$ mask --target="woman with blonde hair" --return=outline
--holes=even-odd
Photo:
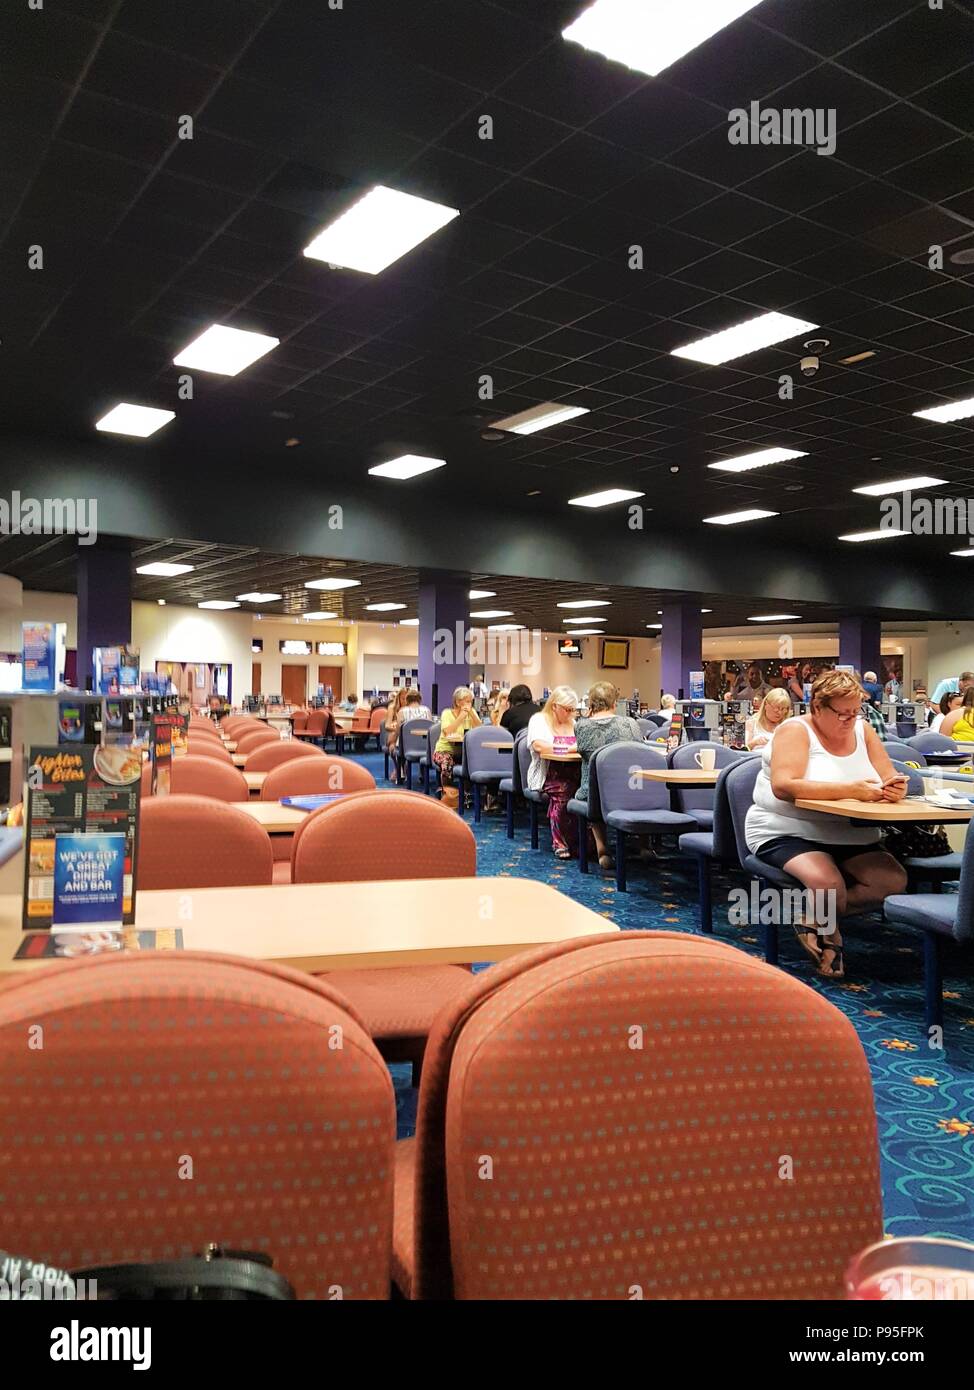
[[[745,744],[747,749],[753,751],[760,749],[767,743],[784,721],[791,717],[793,711],[791,698],[785,689],[771,689],[764,698],[758,711],[746,720]]]
[[[905,892],[907,880],[901,865],[881,847],[879,823],[855,824],[847,818],[796,806],[801,799],[833,801],[849,798],[868,803],[901,801],[907,792],[907,778],[896,772],[875,730],[860,715],[865,692],[852,674],[835,670],[822,673],[813,683],[809,714],[789,719],[765,746],[745,826],[747,848],[760,859],[792,876],[830,907],[826,912],[803,912],[793,925],[798,942],[826,978],[844,976],[843,945],[835,919],[879,906],[887,896]]]
[[[531,763],[528,770],[527,783],[530,790],[543,790],[548,798],[548,815],[553,851],[557,859],[566,860],[575,856],[577,838],[574,817],[567,812],[567,804],[579,786],[581,767],[576,745],[575,722],[579,702],[577,693],[568,686],[557,686],[551,693],[541,711],[533,715],[527,727],[527,741],[531,751]]]
[[[481,720],[473,708],[473,692],[469,687],[464,686],[454,689],[450,708],[441,715],[441,730],[433,754],[433,761],[440,770],[441,796],[443,803],[452,809],[457,809],[459,802],[459,790],[453,783],[453,770],[456,763],[461,761],[463,736],[470,729],[480,726]]]
[[[642,743],[643,737],[639,724],[633,719],[615,714],[619,691],[615,685],[606,681],[599,681],[591,686],[586,697],[588,716],[576,726],[576,744],[582,760],[580,785],[574,797],[579,801],[588,801],[590,762],[595,753],[609,744],[622,741]],[[610,869],[614,867],[614,860],[607,846],[604,821],[589,820],[589,824],[596,846],[600,867]]]
[[[400,717],[401,712],[404,708],[408,691],[408,687],[403,687],[393,692],[388,703],[384,725],[386,740],[386,750],[391,760],[391,781],[396,784],[399,779],[399,770],[396,758]]]

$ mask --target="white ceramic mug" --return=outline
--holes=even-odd
[[[712,748],[698,750],[694,755],[694,759],[698,767],[708,772],[714,770],[716,761],[716,750]]]

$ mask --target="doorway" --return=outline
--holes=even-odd
[[[319,665],[318,669],[317,682],[326,689],[331,686],[336,704],[343,696],[343,672],[344,668]]]
[[[285,665],[281,667],[282,696],[285,704],[301,706],[305,705],[307,698],[307,665]]]
[[[251,694],[255,696],[260,695],[261,691],[261,682],[262,662],[252,662],[252,667]]]

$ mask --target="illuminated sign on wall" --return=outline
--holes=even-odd
[[[281,639],[279,643],[280,654],[292,656],[310,656],[313,650],[311,642],[295,639]]]
[[[346,646],[344,643],[332,641],[322,641],[317,644],[317,654],[320,656],[345,656],[346,652]]]

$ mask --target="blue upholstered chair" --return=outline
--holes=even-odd
[[[605,749],[595,750],[589,762],[588,797],[583,800],[573,797],[567,804],[567,810],[576,817],[578,823],[579,871],[586,875],[588,871],[588,828],[591,821],[602,821],[603,817],[598,784],[598,760]]]
[[[739,863],[745,872],[775,887],[802,890],[803,885],[791,875],[761,860],[748,849],[745,837],[745,823],[748,810],[752,804],[755,784],[761,765],[761,758],[754,757],[740,759],[725,770],[725,784]],[[766,960],[773,965],[778,963],[778,946],[777,925],[768,922],[764,927],[764,944]]]
[[[927,761],[923,752],[906,742],[897,740],[890,740],[884,743],[884,749],[892,760],[915,762],[921,766],[927,766]]]
[[[498,790],[503,779],[510,774],[512,769],[513,737],[509,731],[491,724],[484,724],[467,732],[464,741],[464,765],[465,775],[473,790],[474,819],[478,824],[481,818],[482,800],[482,788],[493,787]],[[502,743],[504,748],[487,747],[491,743]]]
[[[912,856],[904,861],[914,891],[918,884],[929,884],[933,892],[939,892],[943,883],[958,880],[961,871],[962,855],[956,852],[949,852],[941,855],[931,856]],[[892,757],[893,768],[910,778],[907,793],[911,796],[924,794],[929,780],[900,760]],[[968,779],[970,787],[974,791],[974,779]],[[962,781],[959,775],[950,780]]]
[[[907,739],[905,743],[914,750],[924,753],[931,752],[953,752],[964,751],[953,739],[940,733],[924,732]],[[974,746],[972,746],[972,756],[974,756]]]
[[[526,737],[526,730],[521,730],[514,740],[515,747],[510,758],[509,775],[503,778],[499,784],[499,790],[506,798],[506,834],[508,839],[514,839],[514,819],[516,798],[523,795],[523,790],[521,782],[517,743]]]
[[[404,723],[400,726],[396,751],[397,762],[400,772],[405,769],[406,788],[412,791],[412,778],[414,766],[420,769],[421,782],[424,792],[428,790],[427,782],[429,766],[428,757],[428,739],[423,737],[432,727],[434,722],[431,718],[419,717]]]
[[[713,932],[711,866],[740,867],[726,787],[729,770],[739,760],[735,759],[723,766],[713,792],[713,816],[711,829],[693,831],[680,836],[678,842],[680,851],[697,859],[698,881],[699,922],[702,933]]]
[[[712,829],[713,821],[714,789],[705,787],[675,787],[673,789],[673,800],[674,808],[692,817],[700,830]],[[668,755],[669,765],[674,769],[694,769],[700,766],[695,756],[700,750],[713,749],[715,753],[715,767],[720,770],[738,760],[740,753],[717,742],[701,741],[679,746]]]
[[[925,1023],[928,1030],[934,1026],[943,1026],[943,947],[948,938],[968,944],[974,940],[974,836],[968,831],[962,856],[959,890],[958,894],[918,893],[890,896],[884,902],[886,921],[915,928],[922,933],[924,958],[925,1004]]]
[[[646,743],[622,742],[608,745],[598,754],[598,786],[604,823],[615,833],[616,851],[616,883],[618,891],[626,891],[625,851],[627,834],[685,833],[696,829],[696,823],[690,816],[670,809],[670,792],[666,784],[632,777],[632,771],[662,769],[667,767],[665,754]]]
[[[548,799],[544,791],[528,788],[528,771],[531,761],[531,750],[525,729],[523,738],[517,737],[514,755],[518,763],[518,774],[522,789],[522,793],[528,805],[530,821],[531,843],[532,849],[539,849],[539,807],[547,806]]]

